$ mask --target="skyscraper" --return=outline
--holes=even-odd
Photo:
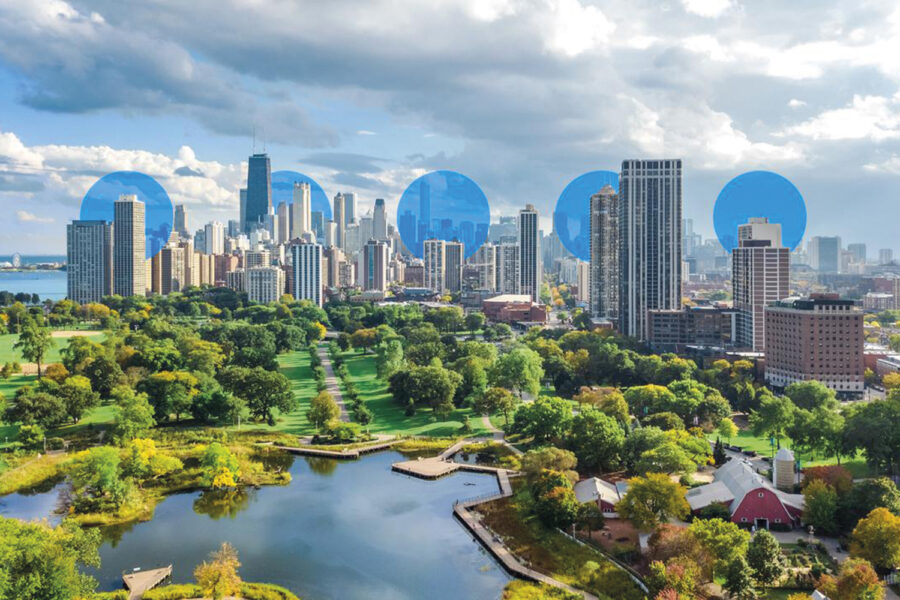
[[[841,248],[841,238],[836,236],[816,236],[811,238],[808,244],[809,264],[811,268],[821,273],[838,273],[839,271]]]
[[[216,221],[208,223],[205,227],[205,250],[206,254],[224,254],[224,249],[225,228],[223,223]]]
[[[282,268],[273,266],[269,267],[260,266],[246,269],[244,275],[244,285],[250,301],[267,304],[279,300],[284,293],[285,287],[285,274]]]
[[[294,182],[291,210],[290,225],[290,235],[291,239],[301,238],[306,233],[311,231],[311,189],[309,184],[305,182]]]
[[[518,230],[519,268],[518,293],[531,296],[534,303],[540,300],[540,288],[542,279],[540,245],[540,238],[538,214],[533,205],[528,204],[525,208],[519,211]]]
[[[736,345],[760,352],[765,351],[765,307],[789,296],[790,249],[781,245],[781,224],[769,223],[767,218],[751,218],[747,224],[738,226],[738,247],[732,251],[733,271],[733,299],[736,316]]]
[[[324,270],[323,283],[330,288],[336,288],[340,286],[340,265],[345,263],[345,258],[342,250],[333,246],[324,248]]]
[[[247,232],[256,227],[258,223],[263,223],[272,206],[271,189],[271,169],[270,160],[267,154],[253,154],[248,161],[248,178],[244,218],[244,231]]]
[[[188,220],[186,210],[184,205],[180,204],[175,206],[174,213],[174,221],[173,226],[175,232],[180,236],[186,238],[189,236],[188,229]]]
[[[865,263],[867,259],[867,248],[865,243],[851,243],[853,244],[848,244],[847,249],[853,258],[853,261],[859,263]]]
[[[614,319],[618,316],[619,266],[618,195],[610,185],[606,185],[598,192],[590,197],[590,230],[589,234],[590,254],[590,309],[593,316]]]
[[[174,245],[168,245],[161,250],[160,255],[160,288],[159,293],[164,295],[183,290],[188,284],[187,278],[189,269],[186,259],[190,261],[192,257],[186,257],[186,251],[191,251],[186,248]]]
[[[484,290],[495,290],[497,285],[496,268],[496,261],[497,253],[496,246],[488,242],[480,246],[467,262],[476,269],[478,274],[478,281],[475,289]]]
[[[445,243],[445,271],[444,275],[445,289],[449,292],[457,292],[461,291],[462,271],[464,256],[464,243],[454,240]]]
[[[376,198],[373,215],[373,237],[376,239],[383,240],[387,239],[387,224],[385,210],[385,201],[381,198]]]
[[[679,309],[681,305],[682,243],[682,161],[678,159],[659,160],[623,160],[619,183],[619,237],[620,259],[619,323],[621,333],[647,340],[647,311],[653,309]]]
[[[311,211],[310,215],[311,219],[311,228],[316,237],[316,241],[322,245],[325,241],[325,221],[323,212],[319,211]]]
[[[285,202],[281,202],[277,207],[276,212],[278,227],[277,235],[275,237],[276,243],[285,243],[291,239],[291,218],[290,213],[291,205]]]
[[[240,232],[246,232],[250,229],[246,221],[247,188],[241,188],[239,191],[239,220]]]
[[[322,246],[317,243],[298,242],[291,245],[292,267],[292,294],[295,300],[309,300],[321,307],[323,302],[322,295],[323,280],[322,265]]]
[[[495,247],[496,253],[496,291],[500,294],[517,294],[519,288],[518,284],[519,278],[519,252],[518,245],[512,241],[502,241]]]
[[[893,260],[893,253],[892,249],[886,248],[882,249],[879,249],[879,265],[885,265],[890,264]]]
[[[388,245],[382,241],[370,239],[363,247],[361,255],[362,261],[360,272],[361,281],[360,282],[363,290],[369,290],[386,291],[388,282],[388,273],[389,251]]]
[[[345,200],[343,194],[339,193],[334,197],[333,204],[333,219],[335,226],[334,245],[342,249],[344,248],[345,240],[346,221],[345,216]]]
[[[112,294],[113,260],[113,227],[110,222],[99,220],[76,220],[67,226],[67,298],[80,304],[98,302],[105,296]]]
[[[432,238],[424,240],[423,252],[424,270],[424,286],[441,295],[445,291],[446,285],[445,275],[446,255],[446,241]]]
[[[146,291],[145,220],[145,205],[134,195],[123,195],[114,203],[113,248],[113,293],[123,296],[145,295]]]

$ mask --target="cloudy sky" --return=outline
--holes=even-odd
[[[900,204],[900,8],[891,1],[765,0],[363,0],[189,0],[94,0],[0,0],[0,254],[64,252],[66,221],[76,217],[83,194],[98,177],[112,170],[140,170],[157,178],[175,202],[188,205],[191,225],[237,217],[238,191],[245,178],[247,154],[265,145],[275,169],[295,169],[316,178],[330,197],[339,191],[357,191],[364,209],[383,196],[391,214],[405,185],[429,169],[454,169],[480,183],[496,215],[509,214],[531,202],[549,219],[559,193],[572,178],[592,169],[617,170],[623,158],[679,157],[685,160],[685,214],[704,235],[712,235],[712,206],[719,191],[730,178],[754,168],[776,171],[791,179],[808,201],[808,235],[839,234],[848,242],[865,241],[871,249],[896,247]]]

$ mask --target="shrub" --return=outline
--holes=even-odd
[[[202,597],[203,592],[199,585],[191,584],[177,584],[175,585],[169,585],[153,589],[147,592],[143,596],[144,600],[182,600]]]

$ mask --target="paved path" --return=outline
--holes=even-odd
[[[501,441],[503,440],[505,435],[503,431],[495,427],[492,422],[489,415],[482,415],[482,424],[488,431],[492,433],[494,440]]]
[[[325,379],[326,389],[330,394],[340,408],[340,419],[345,422],[350,422],[350,418],[345,404],[338,379],[334,372],[331,359],[326,346],[320,345],[318,348],[318,354],[322,362],[322,365],[325,372]]]
[[[140,600],[146,592],[160,584],[172,575],[172,565],[161,568],[134,572],[123,575],[123,582],[129,593],[129,600]]]

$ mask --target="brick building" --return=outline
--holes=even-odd
[[[482,310],[486,318],[495,322],[515,323],[522,322],[546,322],[547,314],[544,306],[533,302],[530,295],[506,294],[487,299],[482,302]]]
[[[736,322],[734,310],[711,307],[687,307],[680,310],[648,310],[648,343],[655,352],[685,352],[687,346],[699,346],[724,348],[734,344]]]

